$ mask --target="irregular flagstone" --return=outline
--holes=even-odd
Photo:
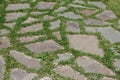
[[[23,22],[24,23],[31,23],[37,21],[37,19],[30,17],[28,19]]]
[[[77,3],[84,4],[86,3],[82,0],[74,0],[73,3]]]
[[[20,12],[14,12],[12,13],[7,13],[5,17],[6,21],[9,22],[7,21],[12,21],[22,17],[26,15],[26,13]]]
[[[94,8],[88,7],[77,4],[69,4],[68,6],[76,8],[87,9],[96,9]]]
[[[5,63],[4,58],[3,60],[2,56],[0,56],[0,80],[3,80],[4,79],[4,75]]]
[[[0,37],[0,50],[2,50],[2,49],[10,47],[10,42],[8,38],[9,37]]]
[[[85,77],[78,72],[74,70],[69,66],[65,65],[67,66],[59,66],[53,70],[55,71],[55,72],[61,76],[66,77],[73,78],[71,79],[78,80],[87,80],[86,77]]]
[[[92,2],[89,1],[88,3],[92,5],[97,6],[97,7],[102,9],[106,9],[107,6],[103,3],[99,1],[99,2],[92,1]]]
[[[98,62],[97,61],[85,56],[81,56],[83,57],[78,57],[76,60],[77,63],[79,67],[81,67],[86,71],[84,72],[91,73],[95,73],[99,74],[108,75],[112,76],[116,74],[114,73],[109,69],[100,63]]]
[[[38,75],[34,73],[28,73],[25,71],[24,70],[15,68],[16,69],[12,69],[10,75],[11,80],[31,80]]]
[[[105,77],[102,79],[100,80],[116,80],[116,79]]]
[[[87,9],[85,10],[81,10],[80,13],[86,16],[90,16],[98,11],[94,10],[91,10]]]
[[[68,7],[60,7],[53,12],[62,12],[68,9],[66,8]]]
[[[60,54],[56,55],[58,56],[58,59],[54,60],[53,59],[53,64],[56,64],[56,66],[59,62],[63,61],[67,61],[72,58],[73,58],[73,57],[72,53],[63,53],[65,54]]]
[[[115,62],[113,63],[116,68],[116,70],[120,70],[120,59],[115,59]]]
[[[38,31],[42,29],[43,29],[43,25],[40,23],[37,24],[23,28],[22,27],[19,31],[19,33],[24,34],[22,33],[33,32]]]
[[[47,20],[45,21],[49,20],[53,20],[54,18],[54,17],[47,15],[46,14],[43,18],[43,20]]]
[[[113,12],[109,10],[106,10],[101,13],[95,16],[102,20],[111,20],[117,18]]]
[[[11,11],[12,9],[12,11],[24,9],[29,9],[30,7],[30,5],[26,3],[22,3],[24,4],[8,4],[8,5],[6,9],[7,11]]]
[[[89,27],[85,27],[86,32],[97,32],[98,27],[91,27],[87,26]]]
[[[52,80],[52,78],[48,77],[44,77],[39,80]]]
[[[30,36],[17,38],[17,40],[18,40],[22,43],[26,42],[30,42],[36,40],[40,37],[42,37],[42,35],[38,35],[40,36]]]
[[[52,34],[57,37],[58,40],[61,40],[61,36],[59,31],[55,32]]]
[[[66,26],[66,30],[69,32],[80,32],[79,24],[76,22],[71,21],[67,21]]]
[[[70,12],[66,12],[62,14],[58,14],[58,15],[66,18],[75,19],[82,19],[82,16],[78,15],[74,14],[76,13]]]
[[[40,69],[41,67],[40,63],[40,59],[36,59],[26,55],[23,53],[13,50],[11,50],[9,54],[11,54],[9,55],[15,59],[15,60],[19,62],[25,66],[30,69]]]
[[[6,35],[10,33],[10,31],[5,29],[0,29],[0,36]]]
[[[11,23],[4,23],[4,27],[5,26],[9,28],[13,29],[15,25],[15,22]]]
[[[41,10],[49,9],[53,9],[56,4],[56,2],[40,2],[36,4],[38,5],[34,6],[38,9],[43,9]]]
[[[59,20],[55,20],[57,21],[50,22],[50,29],[54,29],[59,27],[61,23],[61,21]]]
[[[40,53],[50,51],[56,51],[61,49],[65,49],[63,47],[54,41],[52,40],[47,40],[43,42],[30,43],[32,44],[25,45],[25,47],[29,49],[31,51],[37,54]]]
[[[75,49],[78,50],[86,52],[97,55],[101,57],[105,56],[104,55],[104,51],[103,50],[99,48],[99,42],[97,38],[97,37],[90,35],[68,35],[69,43],[70,47]]]
[[[47,12],[41,12],[37,11],[35,12],[31,12],[31,15],[38,16],[36,15],[40,15]]]
[[[99,26],[111,25],[111,23],[99,20],[93,19],[86,19],[88,20],[84,20],[84,22],[86,25],[90,25]]]

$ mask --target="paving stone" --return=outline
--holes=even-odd
[[[56,13],[61,12],[62,12],[68,9],[66,8],[68,7],[60,7],[53,12],[58,12]]]
[[[0,37],[0,50],[2,50],[2,49],[10,47],[10,42],[8,38],[9,37]]]
[[[12,69],[10,75],[11,80],[31,80],[35,77],[38,76],[34,73],[28,73],[25,71],[24,70],[15,68],[16,69]]]
[[[44,35],[40,35],[38,36],[29,36],[17,38],[17,41],[18,39],[21,43],[25,43],[37,40],[38,38],[43,36]]]
[[[84,22],[86,25],[90,25],[99,26],[111,25],[111,23],[99,20],[93,19],[86,19],[88,20],[84,20]]]
[[[99,7],[97,8],[106,9],[107,6],[103,3],[99,1],[98,2],[92,1],[93,2],[88,2],[89,4]]]
[[[69,4],[68,6],[76,8],[87,9],[94,9],[96,8],[87,7],[82,5],[76,4]]]
[[[92,27],[86,26],[88,27],[85,27],[86,32],[97,32],[98,27]]]
[[[116,79],[105,77],[102,79],[100,80],[116,80]]]
[[[56,65],[60,62],[63,61],[67,61],[71,59],[72,57],[73,59],[73,57],[72,53],[63,53],[65,54],[60,54],[56,55],[58,56],[58,59],[54,60],[53,59],[53,64],[57,64]]]
[[[39,80],[53,80],[49,77],[44,77]]]
[[[99,62],[97,62],[97,61],[85,56],[81,56],[83,57],[78,57],[76,60],[77,63],[79,67],[82,67],[85,71],[85,72],[89,73],[93,73],[106,75],[113,76],[116,74],[114,73],[109,69],[103,65]]]
[[[91,15],[96,13],[96,10],[91,10],[87,9],[85,10],[81,10],[80,13],[86,16],[91,16]]]
[[[74,0],[73,3],[78,3],[76,4],[80,3],[78,4],[84,4],[86,3],[82,0]]]
[[[10,31],[5,29],[0,29],[0,36],[6,35],[10,33]]]
[[[36,22],[38,20],[36,18],[28,17],[28,19],[27,19],[22,23],[26,24],[24,23],[29,23]]]
[[[37,16],[40,15],[44,13],[45,13],[47,12],[43,12],[35,11],[36,12],[31,12],[31,15]]]
[[[11,11],[12,9],[12,11],[24,9],[29,9],[30,7],[30,5],[26,3],[22,4],[8,4],[8,5],[6,9],[7,11]]]
[[[82,16],[78,15],[74,14],[76,13],[70,12],[66,12],[62,14],[58,14],[58,15],[66,18],[75,19],[82,19]]]
[[[37,9],[43,9],[41,10],[49,9],[53,9],[56,4],[56,2],[38,2],[38,4],[36,6]]]
[[[43,29],[43,25],[40,23],[30,26],[22,28],[19,30],[19,33],[23,34],[24,33],[31,32],[35,32]]]
[[[65,65],[67,66],[59,66],[53,70],[55,71],[55,72],[61,76],[66,77],[73,78],[71,79],[78,80],[87,80],[86,77],[85,77],[78,72],[74,70],[69,66]]]
[[[4,78],[4,74],[5,66],[5,62],[2,56],[0,56],[0,80],[3,80]]]
[[[113,63],[116,68],[116,70],[120,70],[120,59],[115,59],[115,62]]]
[[[41,67],[40,63],[40,59],[33,58],[29,56],[28,56],[23,53],[13,50],[10,51],[10,56],[14,58],[15,60],[19,62],[25,66],[30,69],[40,69]]]
[[[53,20],[54,18],[54,17],[47,15],[46,14],[43,18],[43,20],[48,21],[46,20],[50,21],[48,20]]]
[[[7,13],[5,17],[5,18],[7,22],[15,20],[22,17],[26,15],[26,13],[20,12],[15,12],[11,13]]]
[[[52,34],[56,37],[57,37],[58,40],[61,40],[62,39],[59,31],[55,32]]]
[[[29,44],[25,46],[27,48],[31,51],[37,54],[40,53],[50,51],[56,51],[61,49],[65,49],[63,47],[54,41],[52,40],[47,40],[43,42],[38,42]]]
[[[116,19],[117,18],[113,12],[109,10],[106,10],[101,13],[95,16],[102,20],[109,20]]]
[[[67,21],[66,26],[66,30],[69,32],[80,32],[79,24],[76,22],[71,21]]]
[[[55,20],[57,21],[50,22],[50,29],[55,29],[59,27],[60,27],[61,21],[59,20]]]
[[[4,23],[4,27],[5,26],[9,28],[13,29],[15,25],[15,22],[11,23]]]
[[[104,51],[103,50],[99,48],[99,42],[97,38],[97,37],[90,35],[68,35],[69,42],[70,48],[74,48],[73,49],[82,51],[87,52],[91,54],[97,55],[101,57],[105,56],[104,55]]]

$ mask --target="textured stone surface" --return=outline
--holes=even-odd
[[[5,29],[0,29],[0,36],[6,35],[10,33],[10,31]]]
[[[24,34],[22,33],[33,32],[38,31],[42,29],[43,29],[43,25],[40,23],[37,24],[23,28],[22,27],[19,31],[19,33]]]
[[[100,63],[88,57],[84,56],[82,57],[78,57],[76,60],[77,63],[79,67],[82,67],[85,71],[86,72],[95,73],[107,75],[115,75],[112,71]]]
[[[12,13],[7,13],[5,17],[6,21],[9,22],[7,21],[12,21],[22,17],[26,15],[26,13],[20,12],[14,12]]]
[[[105,77],[102,79],[100,80],[116,80],[116,79]]]
[[[113,12],[109,10],[106,10],[101,13],[95,16],[102,20],[111,20],[117,18]]]
[[[10,42],[8,38],[9,37],[0,37],[0,50],[2,50],[2,49],[10,47]]]
[[[80,32],[79,24],[76,22],[71,21],[67,21],[66,26],[66,30],[69,32]]]
[[[68,9],[66,8],[68,7],[59,7],[59,8],[54,11],[57,12],[62,12]]]
[[[88,25],[92,25],[99,26],[110,25],[110,23],[109,22],[105,22],[100,20],[90,19],[86,19],[88,20],[84,20],[84,23]]]
[[[29,17],[22,23],[31,23],[37,21],[37,19],[35,18]]]
[[[61,76],[66,77],[67,77],[71,78],[75,80],[87,80],[85,77],[78,72],[74,70],[69,66],[65,65],[67,66],[59,66],[53,70],[55,71],[55,72]]]
[[[49,77],[44,77],[39,80],[53,80]]]
[[[57,65],[59,62],[63,61],[67,61],[72,58],[73,58],[73,57],[72,53],[63,53],[65,54],[60,54],[56,55],[58,56],[58,59],[54,60],[53,63]]]
[[[116,70],[120,70],[120,59],[115,59],[115,62],[113,63],[116,68]]]
[[[10,10],[14,11],[12,10],[16,11],[15,10],[28,9],[30,8],[30,5],[26,3],[24,4],[8,4],[7,8],[5,9],[8,11],[12,11]]]
[[[59,31],[55,32],[52,34],[59,40],[61,40],[61,36]]]
[[[78,50],[86,52],[97,55],[103,57],[104,55],[104,54],[103,50],[99,48],[99,43],[98,39],[94,36],[90,35],[68,35],[69,43],[70,47],[76,50]],[[89,44],[89,45],[88,46],[88,44]]]
[[[50,22],[50,29],[54,29],[59,27],[61,22],[60,20],[55,20],[57,21]]]
[[[26,47],[31,51],[35,53],[38,53],[50,51],[56,51],[62,49],[63,49],[63,47],[54,41],[52,40],[47,40],[43,42],[38,42],[29,44],[24,47]]]
[[[43,18],[43,20],[47,21],[48,20],[53,20],[54,18],[54,17],[47,15],[46,14]]]
[[[42,10],[49,9],[53,9],[56,3],[54,2],[39,2],[36,6],[37,9],[44,9]]]
[[[38,76],[34,73],[28,73],[25,71],[20,69],[14,68],[16,69],[12,69],[10,75],[10,79],[13,80],[31,80],[35,77]]]
[[[30,69],[40,69],[41,67],[40,63],[40,59],[36,59],[26,55],[23,53],[13,50],[11,50],[9,54],[10,54],[11,58],[12,57],[19,62],[25,66]]]
[[[90,9],[86,10],[88,9],[80,11],[80,13],[86,16],[90,16],[95,13],[96,13],[96,10],[88,10]]]
[[[4,74],[5,66],[5,62],[2,56],[0,56],[0,80],[3,80],[4,78]]]
[[[62,16],[66,18],[75,19],[81,19],[83,17],[79,15],[74,14],[76,13],[70,12],[66,12],[62,14],[57,14],[60,16]]]
[[[14,21],[13,23],[4,23],[4,27],[5,26],[9,28],[13,29],[15,25]]]

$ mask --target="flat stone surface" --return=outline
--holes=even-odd
[[[43,29],[43,25],[40,23],[37,24],[23,28],[22,27],[19,31],[19,33],[23,34],[29,32],[35,32]]]
[[[115,75],[112,71],[103,65],[99,62],[97,62],[97,61],[85,56],[81,56],[83,57],[78,57],[76,60],[77,63],[79,67],[81,67],[86,71],[84,72],[90,73],[94,73],[99,74],[108,75],[112,76]]]
[[[37,54],[39,53],[51,51],[56,51],[61,49],[65,49],[63,47],[54,41],[52,40],[47,40],[43,42],[30,43],[32,44],[25,45],[25,47],[29,49],[31,51]]]
[[[103,57],[104,55],[104,51],[103,50],[99,48],[99,43],[98,39],[94,36],[90,35],[68,35],[69,42],[70,48],[74,48],[73,49],[82,51],[87,52],[91,54],[98,55],[98,56]]]
[[[61,7],[57,8],[54,12],[62,12],[68,9],[66,8],[68,7]]]
[[[116,80],[116,79],[105,77],[102,79],[100,80]]]
[[[9,55],[15,59],[15,60],[19,62],[25,66],[30,69],[40,69],[41,67],[40,63],[40,59],[36,59],[26,55],[23,53],[13,50],[11,50],[9,54],[11,54]]]
[[[25,16],[26,14],[27,13],[19,12],[15,12],[11,13],[7,13],[5,17],[5,18],[7,22],[12,21]]]
[[[86,3],[82,0],[74,0],[73,3],[85,4]]]
[[[54,17],[47,15],[46,14],[43,18],[43,20],[47,21],[55,19],[54,18]]]
[[[9,41],[8,37],[0,37],[0,50],[10,47],[10,41]]]
[[[55,32],[52,34],[59,40],[61,40],[62,39],[59,31]]]
[[[115,62],[113,63],[116,68],[116,70],[120,70],[120,59],[115,59]]]
[[[109,20],[116,19],[117,18],[113,12],[109,10],[106,10],[101,13],[95,16],[102,20]]]
[[[29,23],[36,22],[38,20],[35,18],[29,17],[22,23]]]
[[[44,77],[39,80],[52,80],[52,78],[48,77]]]
[[[45,12],[33,11],[35,12],[31,12],[31,15],[37,16],[40,15],[44,13],[47,13]]]
[[[22,3],[24,4],[8,4],[7,8],[5,9],[8,11],[12,11],[24,9],[29,9],[30,7],[30,5],[26,3]]]
[[[50,22],[50,29],[55,29],[59,27],[60,27],[61,21],[59,20],[55,20],[57,21]]]
[[[0,56],[0,80],[3,80],[4,78],[4,74],[5,66],[5,62],[2,56]]]
[[[54,60],[53,59],[53,63],[57,65],[59,62],[63,61],[67,61],[71,59],[72,57],[73,59],[73,57],[72,53],[63,53],[65,54],[60,54],[56,55],[58,56],[58,59]]]
[[[0,29],[0,36],[6,35],[10,33],[10,31],[6,29]]]
[[[38,2],[36,6],[37,9],[43,9],[41,10],[49,9],[53,9],[56,4],[56,2]]]
[[[34,73],[28,73],[25,71],[24,70],[15,68],[16,69],[12,69],[10,75],[10,79],[13,80],[31,80],[35,77],[38,76]]]
[[[76,22],[71,21],[67,21],[66,26],[66,31],[71,32],[80,32],[79,24]]]
[[[62,14],[57,14],[60,16],[71,19],[82,19],[82,16],[78,15],[74,14],[76,13],[70,12],[66,12]]]
[[[71,78],[75,80],[87,80],[86,77],[85,77],[78,72],[74,70],[69,66],[65,65],[67,66],[59,66],[54,69],[55,72],[61,76],[68,78]]]
[[[95,13],[96,13],[96,10],[91,10],[87,9],[85,10],[81,10],[80,13],[86,16],[90,16]]]
[[[107,6],[103,3],[99,1],[100,2],[91,1],[93,2],[87,2],[90,4],[102,9],[106,9]]]
[[[84,22],[87,26],[88,25],[101,26],[110,25],[111,23],[99,20],[93,19],[86,19],[88,20],[84,20]]]
[[[5,26],[9,28],[13,29],[15,25],[15,22],[11,23],[4,23],[4,27]]]

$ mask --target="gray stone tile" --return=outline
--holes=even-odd
[[[55,32],[52,34],[59,40],[61,40],[62,39],[59,31]]]
[[[10,31],[6,29],[0,29],[0,36],[6,35],[10,33]]]
[[[115,59],[115,62],[113,63],[116,68],[116,70],[120,70],[120,59]]]
[[[4,23],[4,27],[5,26],[9,28],[13,29],[15,25],[15,22],[11,23]]]
[[[44,77],[39,80],[52,80],[52,78],[48,77]]]
[[[68,9],[66,8],[68,7],[60,7],[54,10],[56,11],[53,12],[58,12],[56,13],[61,12],[62,12]]]
[[[91,16],[91,15],[96,13],[98,11],[94,10],[91,10],[87,9],[85,10],[81,10],[80,13],[86,16]]]
[[[0,37],[0,50],[10,47],[10,41],[9,41],[8,37]]]
[[[22,23],[27,24],[25,23],[30,23],[38,21],[36,18],[29,17]]]
[[[4,78],[5,66],[5,62],[2,56],[0,56],[0,80],[3,80]]]
[[[52,20],[55,18],[53,16],[45,15],[43,18],[43,20],[47,21]]]
[[[117,80],[115,79],[106,77],[102,77],[104,78],[100,80]]]
[[[59,27],[60,27],[61,21],[59,20],[55,20],[57,21],[50,22],[50,29],[55,29]]]

